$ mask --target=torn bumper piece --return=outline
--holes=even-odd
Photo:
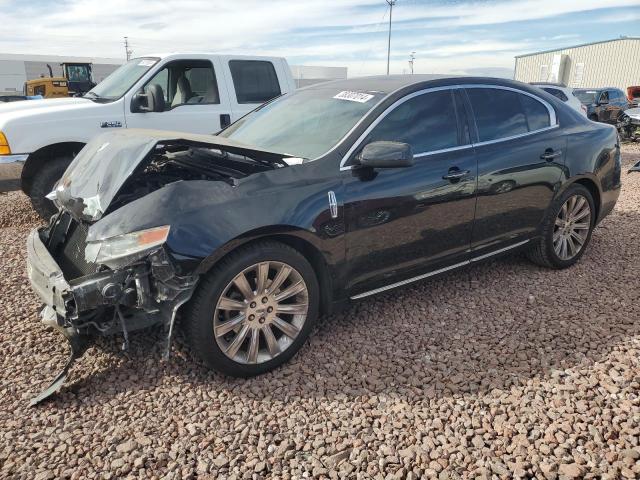
[[[27,273],[33,288],[45,305],[41,315],[43,323],[60,331],[70,344],[71,355],[64,368],[46,389],[31,401],[31,405],[35,405],[59,390],[66,379],[71,366],[85,351],[95,336],[123,333],[127,344],[127,332],[158,324],[164,324],[170,332],[167,341],[167,350],[170,344],[170,337],[178,308],[189,299],[195,287],[198,278],[177,276],[165,251],[161,248],[151,253],[148,259],[138,260],[135,264],[116,270],[102,270],[72,279],[67,279],[45,243],[49,230],[45,228],[30,232],[27,241]]]
[[[55,328],[61,332],[68,341],[70,348],[70,355],[64,367],[45,389],[29,401],[29,406],[34,406],[46,399],[58,391],[67,379],[69,371],[75,360],[81,357],[88,347],[88,343],[86,337],[81,336],[72,328],[66,328],[60,327],[55,324],[56,313],[51,307],[45,306],[41,314],[43,323],[50,325],[55,325]]]

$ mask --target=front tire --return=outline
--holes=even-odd
[[[29,195],[32,204],[39,216],[47,220],[58,211],[53,202],[45,198],[53,189],[56,183],[62,176],[72,160],[72,157],[58,157],[46,161],[38,171],[33,178]]]
[[[566,268],[576,263],[583,254],[591,238],[596,219],[596,212],[594,200],[589,190],[580,184],[572,184],[551,205],[545,218],[542,228],[542,237],[536,241],[528,253],[529,259],[538,265],[558,269]]]
[[[266,241],[241,248],[225,257],[202,281],[189,304],[184,321],[188,342],[195,353],[211,368],[230,376],[249,377],[269,371],[288,361],[304,344],[317,319],[319,304],[319,287],[313,267],[299,252],[287,245],[278,242]]]

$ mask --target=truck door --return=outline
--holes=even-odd
[[[229,100],[233,111],[232,122],[250,112],[262,104],[290,90],[289,81],[290,73],[284,71],[283,63],[264,59],[255,59],[244,57],[240,58],[228,57],[221,57],[224,69],[224,73],[229,95]]]
[[[199,59],[180,59],[169,62],[141,87],[144,92],[152,83],[160,86],[164,95],[165,107],[163,112],[131,112],[130,104],[125,106],[127,128],[142,128],[181,131],[204,134],[212,134],[217,132],[229,122],[232,112],[219,62],[214,58]]]

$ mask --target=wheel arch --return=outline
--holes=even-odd
[[[251,244],[270,240],[282,243],[294,249],[304,256],[310,263],[316,274],[320,289],[320,314],[330,313],[333,300],[333,282],[329,265],[324,255],[313,240],[313,235],[304,229],[287,226],[280,226],[275,228],[271,227],[260,228],[228,242],[203,261],[196,273],[205,274],[226,257],[237,249]]]
[[[83,142],[70,141],[51,144],[40,148],[29,155],[22,171],[21,178],[21,187],[23,192],[28,195],[30,194],[33,178],[43,163],[49,159],[69,155],[73,157],[86,145]]]
[[[595,219],[599,219],[600,214],[602,207],[602,197],[599,185],[595,179],[586,176],[584,177],[578,178],[573,181],[567,185],[567,187],[574,184],[579,184],[585,187],[591,194],[595,205],[596,211]]]

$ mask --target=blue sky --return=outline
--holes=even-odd
[[[386,66],[386,48],[389,8],[384,0],[180,0],[139,0],[135,2],[122,0],[34,0],[30,1],[0,0],[0,17],[3,33],[0,39],[0,53],[34,53],[102,57],[122,57],[124,52],[122,36],[128,35],[135,55],[164,51],[207,51],[285,56],[291,64],[348,66],[350,76],[384,73]],[[408,72],[408,56],[415,50],[415,73],[442,73],[512,75],[514,55],[623,36],[640,36],[640,0],[397,0],[393,15],[391,72],[396,73]]]

